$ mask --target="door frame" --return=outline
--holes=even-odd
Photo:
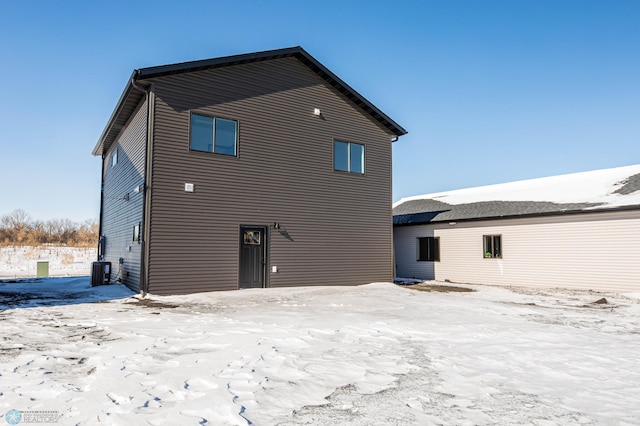
[[[262,287],[257,288],[265,288],[269,287],[268,265],[269,265],[269,250],[270,236],[269,234],[270,226],[264,225],[254,225],[240,224],[238,228],[238,263],[237,288],[241,290],[241,281],[240,283],[242,264],[242,257],[243,239],[244,229],[258,229],[262,230],[263,240],[261,245],[262,247],[262,256],[263,260],[262,271]]]

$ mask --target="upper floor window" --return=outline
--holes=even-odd
[[[347,172],[364,174],[365,170],[365,145],[347,142],[335,141],[334,143],[334,170]]]
[[[501,249],[502,245],[501,240],[501,235],[483,235],[483,252],[485,258],[502,258],[502,253]]]
[[[237,121],[214,117],[192,114],[191,116],[190,147],[192,150],[209,152],[235,156],[237,151],[238,127]]]
[[[439,237],[418,237],[417,240],[417,261],[440,261],[439,252]]]
[[[139,245],[141,242],[141,222],[138,222],[140,223],[134,225],[133,232],[133,237],[132,241],[135,242],[137,242]]]
[[[111,156],[111,167],[115,167],[115,166],[118,162],[118,149],[119,148],[115,147],[113,152]]]

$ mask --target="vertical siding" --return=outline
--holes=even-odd
[[[293,58],[282,59],[160,78],[156,80],[153,185],[151,201],[149,291],[159,294],[238,289],[238,238],[240,225],[269,225],[280,222],[281,230],[270,228],[267,270],[268,284],[273,287],[308,285],[348,285],[390,280],[392,276],[391,177],[391,135],[363,114],[309,69]],[[189,118],[190,110],[239,120],[238,158],[189,150]],[[366,176],[333,171],[333,138],[366,145]],[[195,193],[183,192],[186,182],[195,184]],[[315,108],[321,108],[322,117],[312,115]],[[270,273],[272,265],[278,267],[278,273]]]
[[[112,262],[112,281],[119,280],[135,291],[139,291],[141,248],[140,244],[132,241],[134,225],[142,221],[143,191],[135,193],[133,189],[137,186],[143,187],[144,165],[146,138],[146,102],[142,102],[128,123],[121,132],[117,140],[109,150],[104,159],[102,228],[102,232],[106,237],[105,260]],[[115,167],[111,167],[111,155],[116,148],[118,152],[118,161]],[[118,259],[123,257],[124,263],[119,266]],[[127,194],[129,199],[125,200]]]
[[[640,291],[640,211],[627,211],[623,212],[595,213],[569,216],[458,223],[454,226],[441,224],[400,227],[395,230],[397,244],[406,244],[409,237],[400,237],[411,233],[431,232],[440,237],[441,253],[441,262],[435,262],[435,279],[467,283],[543,287],[556,287],[610,291]],[[503,259],[483,259],[482,235],[502,234]]]

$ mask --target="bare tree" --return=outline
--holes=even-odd
[[[18,209],[2,217],[0,221],[5,234],[6,234],[5,239],[7,238],[11,241],[15,241],[19,244],[25,242],[28,237],[28,233],[30,229],[31,218],[23,209]]]
[[[80,224],[67,219],[50,219],[45,222],[33,220],[24,210],[19,209],[0,217],[0,245],[37,245],[45,243],[87,247],[96,246],[98,237],[98,223],[94,220],[88,220]]]

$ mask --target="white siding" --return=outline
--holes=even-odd
[[[396,275],[465,283],[543,287],[558,287],[607,291],[640,291],[640,211],[631,211],[531,218],[470,222],[459,222],[455,225],[439,224],[398,227],[393,230],[398,270]],[[431,232],[440,238],[440,262],[425,262],[433,265],[435,273],[431,274],[427,266],[415,260],[415,237],[426,236]],[[502,259],[486,259],[482,257],[483,247],[482,235],[502,234]]]
[[[424,237],[434,237],[434,231],[433,226],[425,225],[395,227],[393,232],[394,234],[394,251],[396,271],[396,276],[406,278],[418,278],[427,280],[431,280],[435,279],[435,272],[434,267],[437,262],[417,261],[417,238]]]

